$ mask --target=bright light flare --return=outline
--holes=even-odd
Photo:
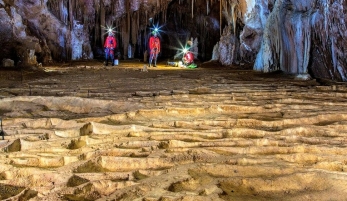
[[[183,45],[179,40],[178,42],[180,47],[171,47],[171,49],[173,49],[177,51],[176,55],[174,57],[175,59],[179,59],[183,57],[183,55],[187,53],[189,50],[189,48],[185,45]]]
[[[105,34],[111,34],[109,33],[115,34],[116,33],[115,28],[116,30],[116,27],[108,26],[109,25],[105,26],[107,27],[101,26],[105,31],[104,35]]]
[[[159,35],[164,32],[162,29],[162,27],[165,25],[160,26],[157,24],[158,25],[153,25],[152,29],[151,27],[151,32],[153,32]]]

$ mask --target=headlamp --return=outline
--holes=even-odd
[[[114,35],[116,31],[116,29],[115,31],[116,27],[108,26],[109,25],[105,26],[107,27],[101,26],[105,31],[105,34],[110,34]]]

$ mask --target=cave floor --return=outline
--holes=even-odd
[[[136,200],[140,201],[213,200],[346,200],[347,194],[347,135],[347,84],[318,80],[299,80],[295,77],[278,72],[267,74],[252,71],[250,66],[224,67],[214,62],[201,63],[197,69],[172,68],[160,62],[157,68],[149,68],[147,73],[143,71],[144,62],[122,60],[118,66],[105,66],[99,61],[81,61],[21,70],[0,69],[0,115],[6,139],[0,141],[0,200]]]

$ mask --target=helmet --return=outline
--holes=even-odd
[[[107,29],[108,36],[110,36],[114,35],[114,31],[112,30],[115,28],[111,28],[111,27]]]
[[[155,27],[154,26],[152,33],[152,35],[157,36],[159,31],[159,28]]]
[[[188,42],[187,40],[187,47],[189,50],[192,46],[193,42],[189,40]]]

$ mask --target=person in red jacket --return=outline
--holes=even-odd
[[[150,57],[149,60],[149,68],[154,60],[154,67],[156,67],[157,59],[159,52],[160,54],[161,48],[160,39],[157,35],[157,32],[153,30],[152,35],[149,40]]]
[[[106,59],[105,63],[106,67],[108,64],[108,60],[110,59],[112,67],[114,64],[114,51],[117,45],[116,40],[112,31],[109,31],[106,39],[104,44],[105,52],[105,59]]]
[[[182,60],[177,62],[172,62],[168,61],[167,64],[172,66],[186,68],[196,68],[197,66],[194,62],[195,57],[193,52],[191,51],[192,43],[191,41],[188,41],[186,46],[182,51],[182,52],[177,55],[179,55],[183,54]],[[176,55],[175,57],[177,57]]]
[[[194,61],[194,54],[188,49],[187,49],[183,52],[185,52],[183,56],[182,61],[185,66],[187,66],[191,65]]]

